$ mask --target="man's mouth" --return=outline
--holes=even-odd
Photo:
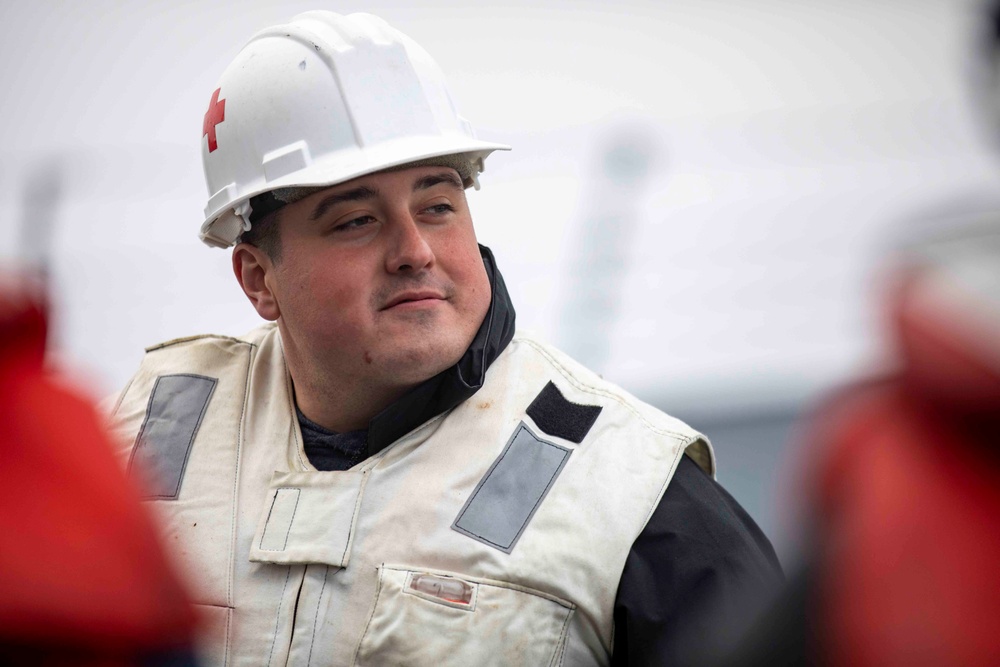
[[[445,299],[444,295],[437,291],[433,290],[412,290],[402,292],[394,296],[383,306],[382,310],[387,310],[394,307],[411,303],[415,305],[426,304],[437,301],[441,301]]]

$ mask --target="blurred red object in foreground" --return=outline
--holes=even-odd
[[[1000,237],[993,232],[952,240],[908,259],[888,303],[900,358],[899,372],[881,381],[857,385],[842,392],[819,412],[812,439],[826,452],[818,490],[820,550],[817,587],[820,664],[861,666],[884,665],[1000,664],[1000,429]]]
[[[190,646],[194,618],[178,580],[164,556],[152,524],[113,455],[108,438],[92,404],[53,380],[43,371],[46,325],[44,308],[22,290],[0,286],[0,397],[4,427],[0,433],[0,596],[0,664],[45,665],[190,664]]]

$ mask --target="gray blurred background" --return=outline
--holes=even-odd
[[[720,480],[756,518],[783,556],[789,555],[801,453],[788,443],[798,420],[820,394],[850,377],[877,370],[879,266],[886,251],[907,237],[912,221],[967,208],[996,208],[997,164],[977,116],[975,36],[979,29],[979,2],[952,0],[691,0],[668,2],[507,2],[500,6],[462,2],[177,2],[10,2],[0,4],[0,200],[0,259],[13,268],[46,264],[55,290],[54,359],[100,396],[124,385],[148,344],[200,332],[240,334],[259,322],[231,275],[229,253],[203,247],[196,237],[206,199],[199,149],[203,116],[218,76],[252,32],[311,8],[377,13],[421,43],[444,67],[460,110],[483,138],[509,143],[515,150],[489,158],[481,192],[469,193],[480,241],[492,247],[512,293],[521,327],[548,338],[626,389],[706,432],[717,447]]]

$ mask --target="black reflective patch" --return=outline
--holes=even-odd
[[[150,397],[145,418],[139,432],[129,465],[130,477],[134,466],[142,470],[141,479],[145,488],[141,489],[142,497],[148,499],[174,499],[178,496],[190,450],[218,379],[195,375],[168,375],[157,378]]]
[[[454,522],[453,529],[507,553],[511,551],[563,467],[571,451],[558,445],[539,439],[521,422],[503,451],[477,486]]]
[[[601,406],[582,405],[568,401],[553,383],[549,382],[527,409],[527,413],[541,430],[547,434],[565,439],[578,444],[582,442],[602,410]]]

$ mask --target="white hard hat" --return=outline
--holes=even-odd
[[[483,159],[496,149],[509,150],[508,146],[476,140],[472,126],[456,112],[440,68],[423,48],[378,17],[364,14],[341,15],[326,11],[313,11],[297,15],[291,22],[263,30],[254,35],[223,74],[204,117],[202,154],[209,195],[200,237],[208,246],[229,247],[250,227],[250,197],[279,189],[335,185],[359,176],[429,158],[462,154],[473,164],[472,181],[483,168]]]

